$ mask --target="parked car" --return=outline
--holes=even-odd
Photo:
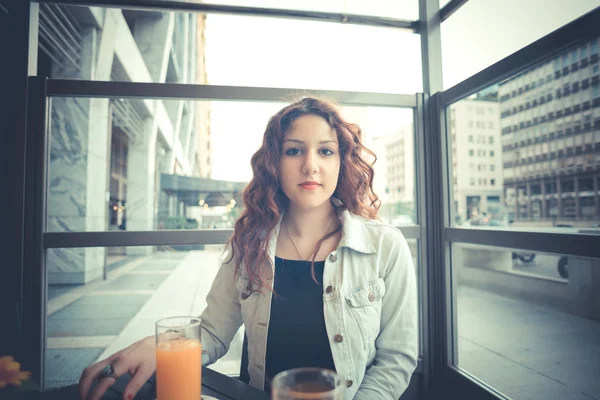
[[[567,279],[569,278],[569,261],[568,263],[569,257],[567,256],[561,256],[558,261],[557,266],[558,272],[561,277]],[[595,224],[590,228],[585,228],[577,230],[579,233],[592,234],[600,235],[600,224]],[[564,224],[557,224],[556,227],[572,227],[572,225]]]

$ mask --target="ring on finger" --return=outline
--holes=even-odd
[[[116,380],[120,377],[116,374],[116,373],[113,366],[112,365],[108,365],[102,369],[99,374],[97,380],[103,379],[106,378],[112,378]]]

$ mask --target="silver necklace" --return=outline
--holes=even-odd
[[[288,227],[286,223],[285,225],[285,228],[288,235],[296,251],[300,258],[304,261],[309,261],[309,259],[305,259],[301,254],[298,249],[291,235]],[[324,235],[322,236],[325,236],[329,231],[334,222],[335,218],[333,218]],[[314,249],[312,254],[313,256],[314,254]],[[316,250],[316,245],[315,248]]]

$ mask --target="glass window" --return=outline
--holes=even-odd
[[[581,47],[580,51],[580,55],[582,59],[587,57],[587,44],[583,44]]]
[[[420,36],[400,29],[293,19],[217,14],[202,14],[146,11],[106,8],[116,25],[108,24],[82,6],[66,6],[65,20],[55,24],[60,31],[62,25],[73,28],[69,34],[53,35],[54,27],[47,27],[49,18],[41,18],[39,74],[55,78],[148,82],[191,83],[205,84],[397,93],[422,93]],[[119,32],[119,39],[114,44],[113,67],[90,69],[91,62],[87,58],[97,56],[95,47],[86,48],[81,26],[95,25],[99,27],[91,29],[99,33],[104,29]],[[325,3],[340,11],[378,9],[375,4],[359,2],[326,2],[312,2],[315,7]],[[387,9],[386,16],[393,10],[404,10],[408,3],[378,1],[379,7]],[[395,43],[402,51],[382,51],[368,43]],[[336,54],[353,55],[332,63],[332,46],[317,43],[335,43]],[[49,8],[60,6],[41,7],[42,15]],[[168,55],[166,62],[162,62],[163,53]],[[236,34],[232,34],[231,26],[236,26]],[[95,20],[88,22],[86,15]],[[355,79],[366,76],[370,79]]]
[[[143,99],[117,99],[53,98],[49,130],[50,153],[48,171],[52,185],[48,185],[47,231],[84,231],[230,228],[241,211],[240,193],[251,178],[250,159],[260,145],[267,120],[285,103],[157,100],[157,108],[167,110],[164,114],[155,114]],[[405,214],[416,220],[413,110],[381,107],[340,107],[347,120],[360,124],[363,131],[366,145],[374,150],[379,157],[375,167],[375,191],[382,202],[380,216],[390,219]],[[170,110],[183,121],[178,124],[170,118]],[[123,110],[129,110],[129,118],[123,118]],[[105,199],[105,192],[110,192],[109,200]],[[155,137],[154,141],[147,142],[147,137]],[[106,187],[96,184],[107,181]],[[223,189],[212,190],[215,184]],[[391,190],[389,196],[385,192],[386,187]],[[146,123],[156,119],[157,124]],[[87,179],[93,176],[95,184]],[[210,117],[210,130],[206,123]],[[183,132],[191,124],[193,128]],[[391,166],[394,172],[387,173]]]
[[[597,1],[577,0],[567,2],[560,0],[532,0],[525,2],[518,0],[509,0],[492,2],[483,0],[473,0],[466,3],[448,19],[442,23],[441,31],[442,37],[443,76],[444,88],[449,88],[569,22],[592,10],[598,6]],[[540,10],[548,10],[541,19],[532,25],[530,16],[539,14]],[[506,33],[507,27],[512,27],[512,34],[507,37]]]
[[[593,123],[592,111],[571,110],[571,114],[535,125],[536,115],[546,116],[554,110],[564,110],[564,103],[554,98],[545,103],[549,110],[540,113],[534,112],[528,115],[522,110],[515,115],[503,117],[498,111],[494,130],[486,131],[485,139],[489,149],[488,170],[477,172],[477,179],[487,179],[490,184],[486,191],[497,191],[503,210],[512,216],[506,220],[497,223],[509,227],[508,220],[513,220],[512,229],[531,227],[542,228],[558,225],[576,225],[582,227],[592,227],[600,223],[600,210],[596,207],[593,217],[588,207],[585,219],[576,217],[582,213],[575,201],[568,205],[566,213],[562,202],[555,207],[562,207],[560,213],[549,213],[552,199],[523,196],[518,199],[511,194],[510,189],[522,181],[529,181],[531,185],[538,185],[559,174],[571,180],[589,175],[584,166],[593,166],[597,156],[586,157],[570,150],[587,142],[586,134],[590,134],[590,143],[594,141],[593,131],[575,135],[574,128],[581,125],[581,121]],[[513,103],[523,104],[526,94],[517,94],[511,98],[514,88],[523,87],[529,82],[531,71],[522,71],[517,75],[452,104],[457,119],[464,118],[469,105],[484,103],[497,110],[512,109]],[[460,151],[448,148],[450,160],[458,164],[455,170],[459,185],[452,188],[455,201],[453,222],[460,224],[469,219],[466,197],[474,195],[484,195],[483,191],[478,192],[468,187],[461,187],[460,182],[468,182],[473,173],[460,165]],[[460,137],[466,138],[470,134],[458,125],[448,133],[455,136],[460,144]],[[560,61],[566,55],[569,59],[574,49],[581,49],[580,43],[557,56]],[[539,69],[552,68],[553,60],[547,60],[534,67]],[[600,86],[594,85],[590,92],[592,98],[600,98]],[[562,82],[552,79],[549,90],[553,91],[562,86]],[[479,212],[488,212],[486,204],[481,203]],[[560,186],[560,197],[567,194],[566,188]],[[539,137],[543,138],[544,143],[530,141]],[[477,156],[483,156],[483,149],[477,149]],[[571,104],[581,104],[576,98]],[[510,133],[501,134],[510,129]]]
[[[452,275],[456,281],[454,292],[456,311],[456,332],[455,343],[457,350],[456,365],[511,398],[527,398],[536,399],[597,397],[600,392],[594,376],[600,365],[600,358],[595,350],[600,326],[597,316],[592,316],[594,308],[593,299],[577,289],[591,284],[588,277],[600,266],[600,260],[488,246],[452,243]],[[543,208],[539,200],[530,206],[534,215],[540,215]],[[573,332],[580,332],[578,340],[572,341]],[[565,230],[570,228],[555,228]]]
[[[154,322],[161,318],[174,315],[199,315],[206,305],[205,297],[218,269],[223,245],[201,245],[197,246],[183,246],[84,248],[48,249],[46,262],[47,278],[46,329],[45,334],[46,346],[45,385],[48,389],[77,383],[83,368],[129,345],[134,341],[154,334]],[[229,353],[210,367],[225,374],[237,375],[239,371],[243,330],[233,340]],[[84,260],[99,260],[94,265]],[[104,269],[108,278],[102,278]]]

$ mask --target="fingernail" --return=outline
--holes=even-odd
[[[127,395],[126,400],[132,400],[133,396],[131,393]]]

